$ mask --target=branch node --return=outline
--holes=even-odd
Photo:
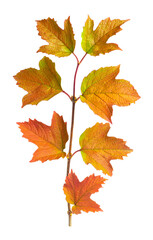
[[[74,96],[71,96],[70,98],[72,102],[76,102],[77,100],[78,99]]]
[[[72,211],[70,210],[68,210],[67,213],[69,216],[72,216]]]

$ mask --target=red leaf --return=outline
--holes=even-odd
[[[81,210],[85,212],[89,212],[89,211],[93,212],[102,211],[100,207],[97,203],[90,199],[91,194],[98,192],[99,188],[101,188],[104,183],[105,179],[103,177],[99,176],[95,176],[94,174],[87,177],[81,182],[80,182],[75,174],[71,169],[71,173],[66,177],[66,180],[63,189],[66,196],[66,199],[68,203],[73,204],[72,211],[72,213],[76,214],[80,214],[81,212]]]
[[[47,161],[48,160],[59,159],[57,158],[63,157],[64,158],[66,154],[63,150],[68,139],[67,129],[66,128],[66,124],[63,120],[63,117],[58,115],[56,112],[54,112],[51,126],[48,126],[36,120],[37,119],[33,120],[29,119],[29,122],[18,123],[24,138],[26,138],[31,142],[37,145],[38,149],[34,152],[31,162],[34,162],[39,160],[43,162]]]

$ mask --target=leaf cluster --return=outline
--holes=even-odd
[[[88,75],[83,78],[81,86],[81,94],[76,100],[75,95],[75,90],[76,74],[81,63],[87,55],[96,56],[108,53],[115,50],[120,50],[120,47],[115,43],[107,43],[110,37],[121,31],[121,25],[129,20],[112,19],[108,18],[101,21],[95,30],[93,29],[94,25],[94,21],[88,16],[83,29],[81,46],[85,53],[80,62],[74,52],[76,42],[74,38],[73,28],[70,22],[70,17],[64,21],[64,29],[60,28],[54,19],[49,18],[37,21],[37,26],[38,32],[42,39],[49,43],[40,47],[38,51],[50,55],[54,55],[58,57],[66,57],[73,54],[77,61],[76,71],[74,75],[73,95],[72,97],[64,91],[61,85],[61,77],[57,72],[55,68],[55,64],[49,57],[43,57],[39,63],[39,69],[29,68],[21,71],[14,76],[18,86],[22,88],[27,92],[22,101],[22,107],[29,104],[36,105],[43,100],[47,101],[59,93],[63,93],[67,95],[72,103],[73,107],[72,114],[72,122],[70,136],[67,131],[67,125],[64,121],[62,116],[55,112],[53,114],[51,126],[48,126],[34,119],[27,122],[18,123],[24,138],[35,144],[38,148],[34,153],[31,162],[51,160],[68,157],[68,166],[70,166],[70,161],[74,154],[80,151],[82,156],[83,161],[87,164],[91,164],[95,169],[100,170],[105,174],[112,176],[113,169],[110,160],[121,159],[132,151],[126,144],[126,142],[119,138],[107,136],[110,127],[111,119],[113,112],[113,105],[122,106],[127,106],[136,101],[140,98],[137,92],[129,81],[122,79],[116,79],[121,66],[116,66],[102,67],[96,70],[91,71]],[[75,173],[68,168],[66,179],[63,188],[68,204],[69,215],[82,213],[81,211],[90,212],[101,211],[101,207],[90,198],[91,194],[95,193],[104,183],[106,179],[100,176],[91,175],[80,182]],[[84,103],[86,103],[93,112],[109,123],[97,123],[92,127],[85,130],[81,135],[79,140],[80,148],[74,153],[71,152],[72,139],[73,133],[74,113],[75,105],[79,99]],[[68,153],[64,152],[68,138],[70,143]],[[70,205],[73,205],[71,210]]]

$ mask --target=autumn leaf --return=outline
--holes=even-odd
[[[140,98],[137,92],[132,85],[128,81],[121,79],[119,80],[115,79],[115,78],[119,72],[119,70],[120,66],[117,66],[113,67],[107,67],[92,71],[88,76],[84,78],[81,86],[81,90],[82,94],[80,97],[81,101],[86,103],[94,113],[98,115],[104,119],[110,122],[111,122],[111,118],[113,110],[112,107],[113,105],[122,106],[127,106],[136,101]]]
[[[80,137],[79,142],[80,142],[82,158],[86,164],[91,164],[98,170],[102,170],[103,173],[112,176],[112,173],[113,169],[111,163],[110,165],[110,160],[117,159],[123,159],[123,156],[127,156],[128,153],[133,152],[130,148],[126,146],[124,140],[113,137],[108,137],[107,134],[110,128],[109,124],[107,122],[106,124],[100,123],[96,123],[94,126],[85,130]]]
[[[22,107],[23,107],[28,104],[37,105],[40,101],[44,100],[48,100],[54,96],[62,91],[61,84],[61,78],[55,69],[55,63],[52,62],[49,58],[45,57],[44,58],[40,60],[39,64],[40,70],[38,70],[34,68],[29,68],[21,71],[14,76],[15,80],[17,81],[17,85],[22,88],[28,92],[29,93],[25,95],[22,100]]]
[[[61,29],[57,24],[55,20],[50,18],[37,21],[37,28],[42,39],[47,41],[50,44],[48,45],[41,46],[38,52],[44,52],[42,53],[52,54],[59,57],[63,57],[68,56],[72,53],[73,53],[75,47],[75,43],[73,31],[70,21],[70,17],[67,17],[69,18],[65,20],[64,25],[64,30]]]
[[[75,174],[71,169],[71,173],[66,177],[65,185],[64,183],[63,189],[66,196],[66,199],[68,203],[73,204],[72,211],[72,213],[76,214],[80,214],[81,212],[81,210],[85,212],[89,212],[89,211],[93,212],[102,211],[99,205],[94,201],[90,199],[91,194],[98,192],[99,188],[101,188],[104,183],[106,179],[100,176],[95,176],[94,174],[87,177],[81,182],[80,182]]]
[[[118,19],[110,20],[110,18],[108,18],[104,20],[101,21],[98,26],[94,31],[93,29],[94,25],[94,21],[88,16],[85,25],[83,29],[82,36],[82,41],[81,46],[82,44],[82,49],[87,53],[91,55],[96,56],[100,54],[100,53],[103,54],[108,53],[114,50],[121,50],[116,43],[107,43],[107,41],[110,37],[114,35],[118,32],[122,30],[120,27],[123,24],[129,20],[120,20]]]
[[[34,152],[31,162],[34,162],[39,160],[43,162],[50,160],[57,159],[61,157],[64,158],[66,154],[63,150],[68,139],[67,129],[66,128],[66,124],[63,120],[63,117],[58,115],[56,112],[54,112],[51,126],[48,126],[36,120],[33,120],[29,119],[29,122],[18,123],[24,138],[26,138],[31,142],[37,145],[38,149]]]

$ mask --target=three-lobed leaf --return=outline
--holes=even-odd
[[[99,188],[101,188],[104,183],[106,179],[100,176],[95,176],[94,174],[87,177],[81,182],[80,182],[75,174],[71,169],[71,173],[66,177],[65,183],[63,187],[64,193],[65,193],[67,202],[73,205],[72,208],[72,213],[76,214],[80,214],[81,212],[82,211],[87,212],[91,211],[92,212],[102,211],[99,205],[94,201],[90,199],[91,194],[98,192]]]
[[[120,28],[120,26],[129,20],[122,20],[118,19],[110,20],[110,18],[108,18],[104,20],[101,21],[98,26],[94,31],[93,29],[94,25],[94,21],[88,16],[85,25],[83,29],[82,36],[82,41],[81,46],[82,44],[82,49],[87,53],[94,56],[98,56],[99,54],[103,54],[108,53],[114,50],[121,50],[116,43],[107,43],[108,39],[115,34],[123,29]]]
[[[79,142],[80,142],[82,158],[86,164],[91,164],[98,170],[102,170],[103,173],[111,176],[112,174],[113,169],[111,163],[110,165],[110,160],[117,159],[123,159],[123,156],[127,156],[128,153],[132,152],[132,151],[125,143],[122,139],[120,139],[113,137],[108,137],[107,134],[110,128],[109,124],[107,122],[106,124],[100,123],[96,123],[94,126],[85,130],[80,137]]]
[[[131,84],[126,80],[121,79],[119,80],[115,79],[117,75],[119,72],[119,67],[121,66],[116,66],[114,67],[107,67],[92,71],[88,76],[84,78],[82,82],[81,89],[82,94],[80,97],[81,101],[86,103],[94,113],[98,115],[108,121],[111,122],[111,118],[113,110],[112,107],[113,105],[122,106],[127,106],[136,101],[140,98],[137,92]]]
[[[61,78],[57,72],[56,73],[55,64],[49,58],[45,57],[44,57],[40,60],[39,64],[40,70],[38,70],[34,68],[29,68],[21,71],[14,76],[15,80],[17,81],[17,85],[22,88],[28,92],[29,93],[25,95],[22,100],[22,107],[23,107],[28,104],[37,105],[40,101],[44,100],[48,100],[54,96],[62,91],[61,84]]]
[[[64,30],[60,28],[57,24],[55,20],[50,18],[37,21],[37,27],[39,34],[43,40],[45,40],[50,44],[48,45],[41,46],[38,52],[44,52],[42,53],[52,54],[59,57],[63,57],[68,56],[72,53],[73,53],[75,47],[75,43],[73,30],[70,21],[70,17],[67,17],[69,18],[65,20],[64,25]]]
[[[66,142],[68,141],[68,137],[66,125],[68,125],[63,121],[63,117],[58,115],[55,111],[52,118],[52,121],[51,126],[46,125],[41,122],[34,120],[29,119],[29,122],[18,123],[24,138],[26,138],[31,142],[37,145],[38,149],[34,152],[31,162],[34,162],[39,160],[42,162],[49,160],[57,159],[61,157],[64,158],[66,155],[66,153],[62,151],[65,147]]]

